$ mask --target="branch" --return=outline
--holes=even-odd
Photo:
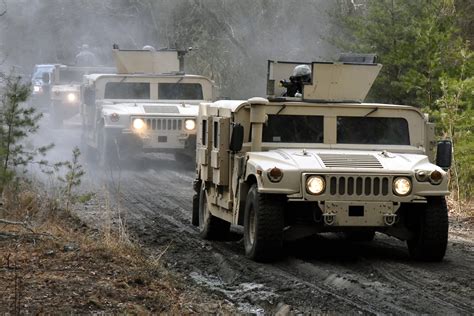
[[[26,229],[33,233],[35,233],[28,223],[25,221],[22,222],[14,221],[3,219],[0,218],[0,223],[10,225],[14,225],[21,226]]]
[[[11,220],[0,219],[0,223],[11,225],[19,225],[24,226],[28,224],[25,222],[9,221]]]

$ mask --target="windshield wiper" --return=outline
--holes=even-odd
[[[367,117],[371,114],[375,112],[380,108],[377,107],[375,108],[370,111],[365,115],[363,116],[366,117]]]

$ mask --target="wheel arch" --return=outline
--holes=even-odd
[[[241,189],[240,198],[238,220],[238,225],[243,225],[244,222],[245,206],[249,190],[253,184],[258,184],[257,177],[253,174],[251,174],[247,176],[246,181],[241,184],[240,191]]]

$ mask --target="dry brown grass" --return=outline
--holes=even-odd
[[[462,220],[471,221],[471,219],[474,219],[474,200],[457,200],[451,195],[452,196],[448,196],[447,200],[448,208],[450,212],[450,216],[458,218]]]
[[[0,314],[63,313],[129,313],[138,314],[161,313],[181,314],[231,311],[231,307],[200,293],[181,282],[163,267],[160,260],[161,255],[151,257],[130,237],[119,212],[108,203],[102,205],[104,217],[100,219],[101,225],[95,228],[88,227],[74,215],[57,207],[58,203],[43,192],[37,192],[31,187],[26,185],[14,190],[5,190],[1,200],[0,217],[26,223],[28,226],[0,224],[0,306]]]

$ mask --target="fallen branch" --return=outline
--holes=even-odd
[[[0,224],[14,225],[21,226],[26,229],[33,233],[35,233],[35,232],[26,221],[21,222],[8,220],[0,218]]]
[[[34,233],[36,232],[28,233],[16,233],[4,232],[0,232],[0,240],[2,239],[6,239],[10,238],[14,239],[27,238],[35,239],[35,238],[39,239],[43,237],[54,240],[60,239],[51,234],[47,233]]]
[[[4,219],[0,219],[0,223],[11,225],[18,225],[25,226],[28,224],[25,222],[12,221]]]

